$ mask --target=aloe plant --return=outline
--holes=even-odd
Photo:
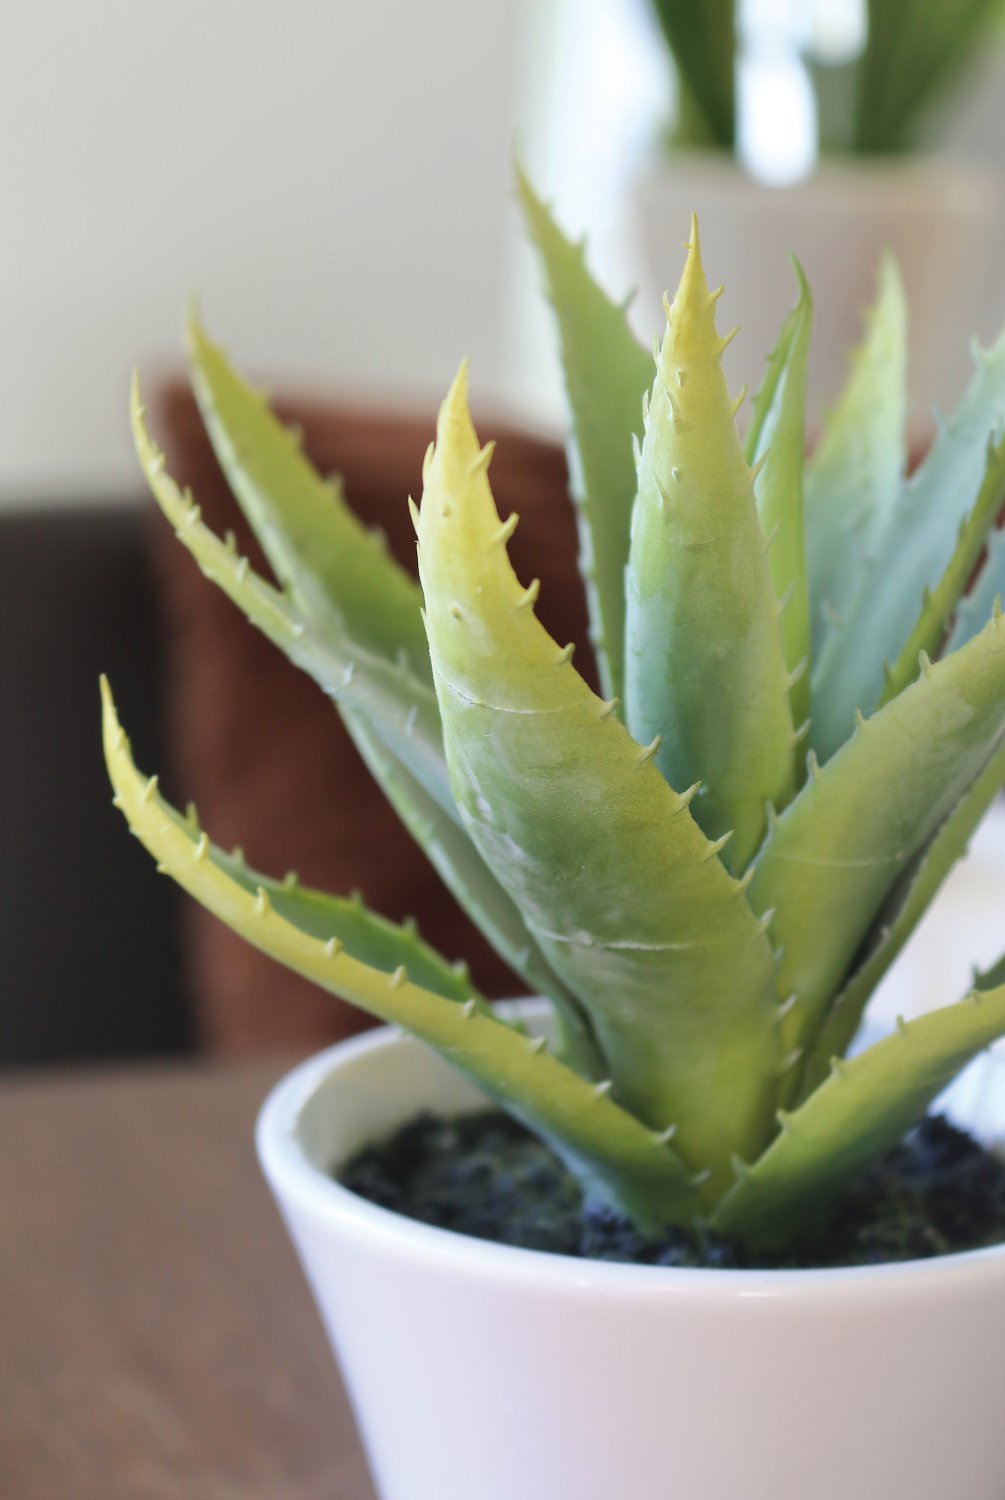
[[[157,501],[202,570],[332,698],[372,771],[453,892],[520,977],[554,1002],[557,1029],[551,1044],[496,1015],[461,968],[359,904],[261,875],[212,844],[193,811],[183,817],[134,766],[106,683],[103,737],[117,805],[164,871],[257,947],[334,993],[431,1044],[555,1149],[589,1190],[625,1212],[641,1228],[710,1226],[756,1246],[777,1246],[913,1124],[963,1065],[1005,1030],[1005,988],[994,971],[959,1002],[906,1023],[858,1055],[847,1056],[866,1005],[1005,779],[1005,551],[992,528],[1005,495],[1005,340],[977,356],[974,380],[917,473],[905,478],[902,433],[906,322],[897,269],[888,261],[848,382],[811,461],[804,461],[804,404],[812,303],[803,275],[741,443],[720,363],[724,347],[693,224],[682,277],[653,360],[524,180],[520,200],[557,316],[572,413],[575,491],[592,634],[606,697],[598,697],[536,617],[537,581],[517,579],[506,551],[518,518],[498,515],[490,484],[491,446],[481,447],[469,415],[463,367],[443,404],[414,505],[420,584],[400,568],[193,319],[188,336],[194,388],[210,438],[277,579],[270,583],[202,522],[196,500],[170,480],[135,387],[131,416],[139,459]]]

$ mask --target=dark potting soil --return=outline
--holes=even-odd
[[[758,1268],[805,1268],[859,1265],[930,1257],[1005,1242],[1005,1161],[989,1153],[941,1117],[929,1117],[834,1205],[826,1220],[811,1226],[798,1245],[782,1254],[754,1255],[724,1237],[708,1235],[699,1243],[671,1228],[657,1240],[644,1240],[624,1218],[603,1205],[584,1201],[575,1179],[543,1144],[503,1113],[486,1111],[445,1120],[423,1113],[389,1139],[358,1154],[338,1175],[343,1185],[373,1203],[437,1227],[514,1246],[593,1259],[679,1267]]]

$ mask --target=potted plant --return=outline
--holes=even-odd
[[[812,306],[803,277],[740,445],[696,229],[654,365],[525,181],[520,194],[558,317],[572,411],[576,495],[601,697],[535,618],[536,583],[517,580],[506,553],[517,518],[498,516],[460,372],[441,410],[415,520],[421,587],[395,565],[193,319],[189,335],[194,384],[209,434],[279,583],[258,576],[169,478],[134,389],[132,419],[139,459],[157,500],[204,572],[333,698],[368,763],[443,878],[542,1002],[493,1012],[461,968],[361,905],[259,874],[219,847],[135,768],[106,683],[103,734],[116,803],[163,870],[263,951],[403,1031],[348,1042],[298,1069],[265,1106],[260,1154],[338,1349],[385,1500],[658,1494],[704,1500],[900,1495],[988,1500],[1005,1478],[998,1372],[1005,1325],[1005,1247],[853,1269],[771,1270],[877,1158],[898,1143],[963,1066],[1005,1030],[1001,965],[959,1002],[908,1022],[852,1056],[864,1007],[1005,778],[1005,629],[999,605],[1005,554],[993,525],[1005,492],[1005,341],[977,355],[973,380],[919,472],[904,480],[901,289],[888,261],[864,342],[814,460],[804,464],[804,395]],[[594,1204],[651,1237],[669,1226],[685,1244],[725,1236],[768,1269],[669,1268],[579,1261],[465,1237],[387,1212],[333,1180],[348,1158],[422,1109],[467,1110],[486,1095],[552,1147]]]
[[[753,12],[742,25],[734,1],[652,0],[652,10],[673,58],[678,87],[676,129],[657,146],[638,181],[636,195],[649,292],[660,292],[669,274],[667,256],[682,216],[696,208],[708,241],[720,247],[721,272],[730,295],[730,313],[748,335],[729,357],[731,379],[755,382],[760,372],[753,362],[768,345],[784,307],[773,272],[785,250],[796,251],[816,291],[819,336],[811,355],[811,388],[819,401],[830,402],[841,385],[843,350],[881,253],[889,248],[899,259],[912,305],[927,309],[912,352],[911,393],[920,403],[912,435],[915,447],[927,441],[929,405],[950,400],[964,374],[958,328],[993,332],[980,324],[995,293],[995,251],[1003,224],[1000,176],[986,162],[947,158],[931,149],[932,116],[964,87],[1002,16],[1000,0],[972,0],[956,5],[905,4],[903,0],[869,0],[861,6],[864,34],[848,23],[856,10],[829,7],[817,22],[811,6],[791,9],[789,33],[778,40],[779,14],[759,22]],[[797,68],[800,49],[812,116],[803,129],[814,137],[804,169],[776,181],[743,150],[744,124],[752,105],[738,85],[742,70],[781,56]],[[779,108],[774,125],[764,124],[765,150],[784,148],[799,129]]]

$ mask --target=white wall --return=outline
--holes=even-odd
[[[207,325],[246,367],[364,394],[404,396],[427,404],[443,391],[461,354],[471,354],[476,393],[492,396],[500,377],[508,263],[517,229],[510,201],[510,158],[522,109],[521,80],[528,32],[541,28],[550,0],[165,0],[5,0],[0,30],[0,502],[138,492],[124,414],[128,372],[134,360],[150,371],[177,356],[185,298],[198,287]]]

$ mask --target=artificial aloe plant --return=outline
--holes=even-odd
[[[557,314],[572,413],[575,491],[593,641],[604,697],[598,697],[535,616],[538,582],[517,579],[506,551],[518,518],[498,516],[489,482],[491,446],[480,447],[468,411],[464,369],[453,383],[424,463],[421,505],[412,504],[422,590],[369,532],[193,319],[189,333],[194,388],[210,438],[279,583],[275,587],[203,524],[196,501],[169,478],[135,388],[131,414],[138,456],[158,503],[204,572],[332,698],[374,775],[459,901],[521,977],[555,1003],[558,1039],[551,1047],[494,1014],[468,978],[418,938],[351,902],[253,872],[167,803],[134,766],[106,684],[103,732],[117,806],[165,871],[253,944],[318,984],[430,1043],[557,1150],[590,1190],[625,1211],[641,1229],[703,1223],[753,1244],[776,1245],[914,1123],[960,1067],[1005,1030],[1005,987],[987,975],[963,1001],[910,1022],[846,1061],[866,1004],[1005,779],[1005,549],[992,529],[1005,492],[1005,340],[977,357],[973,382],[913,477],[904,477],[904,305],[896,268],[888,261],[850,377],[810,462],[804,462],[804,399],[812,304],[803,276],[741,443],[720,363],[723,348],[695,227],[655,364],[525,181],[521,201]],[[989,557],[968,597],[965,592],[991,536]]]

